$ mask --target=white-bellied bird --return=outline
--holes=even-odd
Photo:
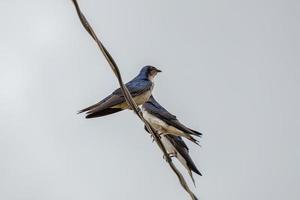
[[[141,105],[147,101],[151,95],[154,86],[153,79],[158,73],[162,71],[152,66],[144,66],[141,70],[137,76],[129,82],[125,84],[132,96],[137,105]],[[125,97],[123,95],[122,90],[119,88],[110,95],[99,102],[93,105],[79,111],[78,113],[86,112],[86,118],[91,118],[100,117],[115,113],[130,108],[126,101]]]
[[[181,136],[186,138],[197,144],[197,140],[192,137],[194,136],[198,136],[199,138],[202,134],[201,133],[191,129],[187,127],[180,122],[179,121],[176,116],[170,113],[156,101],[152,95],[151,95],[147,102],[145,102],[142,106],[142,110],[144,118],[158,131],[160,135],[166,135],[168,134],[177,136]]]
[[[197,144],[198,141],[191,136],[201,136],[202,134],[185,126],[181,123],[180,123],[176,117],[170,113],[157,102],[152,95],[142,106],[143,116],[158,133],[163,144],[168,154],[172,157],[176,157],[179,161],[187,170],[194,184],[195,184],[194,177],[193,179],[192,171],[201,176],[200,172],[191,158],[189,154],[189,150],[187,146],[181,137],[182,136],[188,139]],[[148,132],[147,128],[144,129]]]

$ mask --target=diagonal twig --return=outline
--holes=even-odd
[[[120,71],[116,63],[110,54],[102,43],[99,39],[91,26],[82,12],[78,4],[77,0],[72,0],[72,1],[74,5],[78,16],[82,24],[86,31],[87,31],[97,44],[97,45],[106,59],[115,75],[118,80],[120,87],[125,98],[128,104],[143,122],[145,125],[147,129],[153,137],[159,147],[162,151],[166,160],[175,174],[176,174],[183,188],[188,192],[192,199],[193,200],[198,200],[196,196],[194,194],[190,189],[181,173],[178,170],[175,166],[171,159],[162,143],[158,134],[144,118],[140,108],[136,104],[126,86],[124,85]]]

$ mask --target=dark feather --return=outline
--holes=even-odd
[[[178,121],[175,115],[173,115],[170,113],[155,100],[153,96],[152,95],[149,99],[143,106],[144,107],[146,111],[160,119],[167,123],[169,125],[173,126],[178,129],[186,133],[188,133],[192,135],[198,136],[198,137],[202,135],[202,134],[198,132],[188,128]]]
[[[194,134],[198,136],[202,136],[202,133],[199,132],[192,129],[188,129],[193,132],[194,132]]]
[[[170,135],[166,135],[166,137],[172,144],[175,148],[177,152],[178,151],[186,161],[188,166],[192,171],[201,176],[203,176],[197,168],[195,164],[189,154],[189,150],[187,146],[184,142],[181,137],[177,136]]]
[[[107,97],[99,102],[93,105],[79,111],[78,113],[88,112],[86,118],[90,118],[99,117],[114,113],[120,111],[121,109],[116,110],[115,108],[111,108],[113,107],[123,103],[126,101],[120,88],[116,90],[113,93]],[[151,89],[151,88],[153,84],[151,81],[142,79],[143,80],[138,80],[137,77],[136,78],[126,84],[127,87],[132,96],[135,97],[141,95]]]
[[[111,98],[112,95],[109,95],[109,96],[105,98],[99,102],[93,105],[83,109],[79,111],[78,110],[78,114],[89,111],[90,110],[95,108],[100,105],[106,101],[110,98]]]
[[[174,147],[178,153],[180,153],[182,156],[186,161],[189,168],[194,172],[201,176],[203,176],[202,175],[189,155],[189,149],[187,145],[185,143],[181,137],[172,135],[165,135],[165,136],[171,143]],[[149,132],[145,125],[144,128],[148,133],[150,133]]]
[[[90,118],[100,117],[115,113],[123,110],[124,109],[116,108],[108,108],[97,112],[93,112],[93,113],[87,115],[86,117],[87,119]]]

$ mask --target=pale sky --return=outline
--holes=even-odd
[[[169,0],[127,0],[79,0],[79,4],[119,66],[126,82],[136,75],[142,66],[150,64],[162,70],[155,82],[154,95],[159,102],[186,125],[203,133],[201,148],[189,143],[191,155],[204,177],[195,176],[197,188],[189,184],[200,200],[283,200],[298,200],[300,196],[300,149],[299,145],[300,117],[300,26],[300,4],[298,0],[259,0],[249,1],[193,0],[189,1]],[[140,200],[164,199],[181,200],[190,198],[180,186],[177,179],[163,159],[160,151],[145,131],[141,122],[130,110],[102,118],[86,120],[83,115],[75,114],[78,110],[97,102],[113,91],[118,85],[107,63],[81,25],[70,0],[27,1],[1,0],[0,5],[0,156],[0,200],[117,200],[121,199]],[[187,179],[187,173],[180,167]]]

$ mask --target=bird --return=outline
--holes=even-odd
[[[175,115],[173,115],[170,113],[156,101],[154,97],[151,95],[148,100],[142,106],[142,111],[144,119],[149,122],[155,130],[157,130],[160,135],[167,135],[182,136],[195,143],[198,144],[198,141],[192,136],[196,136],[199,137],[203,134],[199,132],[191,129],[187,127],[180,122]]]
[[[162,71],[153,66],[147,65],[142,68],[137,76],[127,83],[125,85],[132,96],[137,105],[141,105],[147,101],[151,95],[154,85],[154,78],[158,73],[162,72]],[[99,102],[93,105],[78,111],[78,113],[85,113],[87,118],[93,118],[100,117],[108,115],[125,110],[130,108],[126,101],[125,97],[123,95],[121,88],[118,88],[111,94]]]
[[[196,173],[200,176],[202,176],[201,172],[198,169],[189,154],[189,149],[188,147],[180,136],[176,136],[168,134],[160,137],[162,144],[166,150],[166,151],[171,158],[175,157],[184,167],[188,172],[194,185],[195,185],[195,181],[192,172]],[[145,125],[145,129],[148,133],[149,132],[147,128]]]
[[[203,134],[188,128],[179,122],[176,117],[170,113],[158,103],[152,95],[151,95],[147,102],[142,105],[142,109],[143,115],[145,119],[151,126],[153,128],[158,131],[160,135],[160,139],[167,152],[170,157],[176,157],[179,161],[187,170],[195,186],[195,181],[192,172],[202,176],[202,175],[196,166],[189,154],[189,149],[185,143],[181,136],[183,136],[198,144],[197,142],[191,135],[201,136]],[[149,132],[145,125],[145,131]]]
[[[198,169],[189,154],[189,149],[183,140],[180,136],[168,135],[164,135],[166,136],[162,136],[161,139],[162,143],[166,149],[167,153],[172,157],[176,157],[181,164],[185,167],[189,174],[192,180],[194,185],[195,185],[195,181],[192,172],[193,172],[199,175],[200,176],[202,176],[201,172]]]

